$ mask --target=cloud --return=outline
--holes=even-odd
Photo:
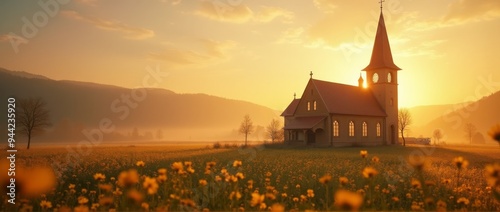
[[[285,43],[298,44],[303,43],[303,39],[302,37],[304,32],[304,28],[302,27],[299,27],[295,28],[290,28],[282,32],[281,36],[277,42],[278,43]]]
[[[395,56],[396,55],[402,57],[406,57],[425,56],[423,55],[428,56],[431,58],[437,58],[445,56],[442,52],[436,51],[436,46],[440,45],[448,41],[446,40],[432,40],[417,44],[410,41],[411,40],[406,40],[405,43],[408,42],[407,48],[402,48],[403,50],[397,52],[393,52]]]
[[[496,0],[483,0],[479,1],[475,0],[461,0],[450,4],[448,14],[444,17],[444,21],[448,22],[451,21],[459,21],[464,22],[490,20],[495,19],[500,17],[500,1]]]
[[[243,23],[249,21],[253,16],[253,11],[248,7],[242,4],[232,6],[218,1],[202,1],[199,9],[195,13],[195,14],[215,20],[223,22],[239,23]]]
[[[243,4],[238,4],[232,5],[217,1],[202,1],[199,8],[195,13],[196,14],[203,17],[222,22],[237,23],[246,23],[251,21],[262,22],[270,22],[276,19],[281,18],[286,22],[290,22],[294,15],[292,12],[278,7],[274,7],[262,6],[258,12],[255,12],[247,6]]]
[[[99,19],[99,18],[84,16],[79,13],[75,11],[70,10],[66,10],[61,12],[65,16],[72,19],[91,24],[100,29],[110,31],[114,31],[123,34],[125,38],[130,39],[146,39],[155,36],[154,31],[148,29],[130,26],[126,24],[116,21]]]
[[[314,0],[314,4],[317,8],[325,13],[333,13],[334,9],[336,9],[338,6],[335,4],[334,3],[335,0]]]
[[[205,39],[201,39],[200,44],[201,50],[192,50],[180,49],[172,44],[168,43],[163,51],[159,52],[153,52],[148,55],[150,59],[156,60],[160,60],[166,62],[175,67],[181,68],[184,67],[200,67],[213,64],[224,61],[228,60],[230,57],[227,52],[232,49],[237,45],[236,42],[228,40],[229,41],[217,41]]]
[[[292,12],[281,8],[275,7],[271,7],[263,6],[262,8],[256,16],[255,14],[255,20],[256,20],[260,22],[270,22],[274,20],[275,19],[282,17],[284,20],[289,21],[293,19],[294,15]]]
[[[500,18],[500,1],[496,0],[483,0],[479,1],[467,0],[459,0],[452,3],[448,6],[448,10],[445,15],[442,16],[433,20],[417,21],[409,27],[410,30],[419,31],[425,31],[443,28],[453,27],[462,25],[466,24],[492,20]],[[414,17],[417,19],[420,17]]]

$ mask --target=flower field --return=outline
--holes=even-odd
[[[214,149],[203,146],[190,147],[174,146],[152,147],[96,147],[79,156],[77,160],[68,160],[68,150],[61,148],[43,148],[18,152],[16,180],[17,194],[15,206],[7,202],[7,196],[2,195],[0,211],[194,211],[297,211],[356,210],[447,211],[468,210],[500,211],[499,195],[500,191],[500,148],[473,148],[466,151],[462,148],[420,147],[403,147],[397,146],[350,148],[274,148],[259,146],[244,148]],[[3,188],[7,185],[5,173],[1,173]],[[1,169],[6,171],[8,164],[1,162]]]

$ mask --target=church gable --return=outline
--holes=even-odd
[[[326,116],[328,115],[328,111],[326,106],[321,96],[313,82],[313,79],[311,78],[308,83],[297,106],[297,108],[295,112],[295,116]]]

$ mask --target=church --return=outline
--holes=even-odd
[[[295,97],[281,115],[284,119],[284,126],[285,142],[320,146],[365,146],[397,144],[398,136],[398,79],[397,74],[400,69],[393,61],[392,55],[383,15],[381,10],[370,62],[362,71],[366,71],[367,87],[363,87],[364,81],[361,75],[358,80],[358,86],[354,86],[314,79],[312,73],[300,99]]]

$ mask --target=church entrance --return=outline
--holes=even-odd
[[[396,144],[395,141],[395,129],[394,125],[391,125],[391,129],[390,138],[391,144]]]
[[[309,130],[308,129],[306,133],[307,139],[307,144],[315,143],[316,137],[315,133],[310,129]]]

